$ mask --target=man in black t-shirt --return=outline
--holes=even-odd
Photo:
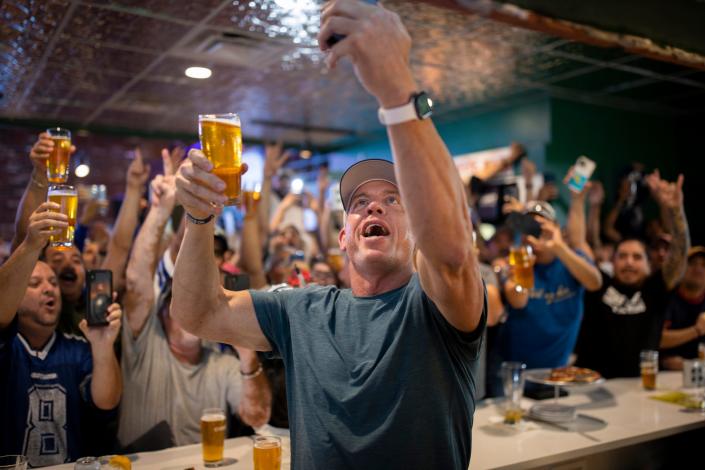
[[[690,244],[686,217],[683,209],[682,174],[674,184],[663,180],[657,171],[646,178],[653,197],[660,207],[665,224],[673,236],[671,250],[661,270],[651,273],[645,244],[639,239],[624,239],[617,246],[613,257],[614,278],[604,273],[601,290],[587,293],[585,297],[585,312],[576,348],[577,358],[576,365],[598,370],[605,378],[639,376],[639,352],[645,349],[658,349],[668,294],[680,280],[686,263],[686,256]]]
[[[682,369],[683,359],[692,359],[698,357],[698,345],[705,333],[705,247],[698,246],[692,248],[688,253],[688,264],[682,281],[672,296],[666,311],[664,327],[660,344],[662,351],[664,368],[675,370]]]

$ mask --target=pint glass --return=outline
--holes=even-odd
[[[49,183],[65,183],[68,181],[71,143],[71,134],[69,130],[61,128],[51,128],[46,130],[55,145],[47,161],[47,175]]]
[[[78,201],[77,192],[73,186],[60,184],[50,185],[48,189],[48,202],[52,202],[60,205],[59,211],[68,217],[68,226],[59,234],[50,236],[49,241],[51,246],[56,247],[67,247],[72,246],[74,237],[74,232],[76,224]]]
[[[643,388],[646,390],[655,390],[656,388],[658,368],[658,351],[652,350],[643,350],[640,354],[640,366]]]
[[[517,247],[511,247],[509,255],[509,263],[513,270],[514,282],[519,286],[526,290],[533,288],[534,284],[534,273],[533,269],[534,265],[534,257],[529,246],[522,245]]]
[[[224,442],[226,429],[226,419],[223,410],[218,408],[213,408],[209,409],[205,409],[201,418],[201,428],[203,455],[203,459],[206,466],[217,466],[223,459]]]
[[[227,198],[226,205],[239,205],[241,186],[241,164],[242,142],[240,122],[239,117],[235,114],[216,114],[214,115],[199,115],[199,134],[202,150],[205,155],[213,165],[213,173],[226,183],[226,188],[224,192]]]
[[[254,470],[280,470],[281,466],[281,457],[282,451],[280,438],[275,436],[254,436],[253,452],[254,464]]]

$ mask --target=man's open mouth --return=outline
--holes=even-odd
[[[63,271],[62,271],[59,277],[60,281],[74,282],[79,278],[74,270],[65,270]]]
[[[376,223],[370,223],[364,227],[362,235],[366,238],[372,237],[387,236],[390,234],[389,230],[384,226],[380,224]]]

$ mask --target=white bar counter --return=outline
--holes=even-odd
[[[559,403],[577,406],[578,413],[603,420],[607,425],[594,424],[589,420],[582,419],[584,434],[560,429],[548,424],[533,422],[524,426],[525,430],[513,430],[507,426],[490,422],[501,414],[496,404],[491,403],[482,405],[475,411],[472,447],[471,469],[525,469],[546,467],[557,468],[598,468],[595,458],[589,464],[585,458],[644,443],[651,445],[657,440],[696,429],[705,427],[705,414],[681,412],[678,405],[655,400],[649,397],[673,390],[680,390],[682,385],[682,372],[659,372],[657,391],[643,391],[640,378],[609,380],[590,394],[572,394],[567,397],[559,398]],[[526,399],[521,405],[527,409],[537,401]],[[553,399],[540,401],[548,404]],[[598,467],[608,467],[606,463]]]

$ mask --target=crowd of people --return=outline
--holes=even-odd
[[[222,183],[201,151],[177,147],[162,152],[162,171],[154,177],[138,151],[126,172],[126,188],[117,216],[101,216],[94,201],[85,201],[71,248],[47,246],[49,237],[65,228],[69,221],[47,197],[46,161],[53,141],[42,132],[28,155],[34,169],[18,209],[12,249],[0,269],[0,454],[27,454],[31,467],[58,464],[88,455],[152,450],[199,442],[201,411],[214,406],[228,411],[228,436],[248,435],[264,424],[291,429],[293,468],[375,467],[393,455],[395,468],[466,468],[470,457],[472,418],[476,400],[502,394],[499,367],[502,361],[519,361],[534,369],[574,364],[594,369],[607,378],[639,376],[639,351],[660,348],[663,368],[680,369],[684,359],[697,358],[705,330],[705,247],[691,247],[683,202],[683,176],[671,183],[635,164],[620,180],[615,205],[604,211],[605,191],[599,180],[572,194],[564,226],[553,204],[559,196],[555,183],[528,189],[526,201],[507,198],[493,235],[485,240],[479,233],[478,187],[489,184],[495,171],[524,171],[532,164],[519,144],[512,145],[511,156],[498,167],[463,184],[444,145],[428,118],[387,127],[395,163],[371,159],[353,165],[337,183],[321,167],[316,194],[291,192],[286,150],[279,144],[265,145],[261,192],[243,198],[242,221],[234,241],[222,228]],[[378,6],[341,1],[324,8],[320,39],[340,31],[349,37],[326,50],[330,68],[342,57],[351,58],[363,87],[386,109],[402,105],[418,90],[408,64],[409,38],[397,16]],[[103,326],[89,326],[85,321],[87,272],[97,268],[112,271],[114,297]],[[513,246],[530,247],[534,286],[522,286],[508,257]],[[303,222],[305,208],[317,214],[317,230],[307,232]],[[343,210],[337,210],[327,194],[339,183]],[[653,222],[646,218],[649,195],[659,211]],[[384,40],[385,48],[365,48],[363,44]],[[409,432],[416,437],[413,449],[407,444]],[[409,452],[387,454],[401,446]]]

